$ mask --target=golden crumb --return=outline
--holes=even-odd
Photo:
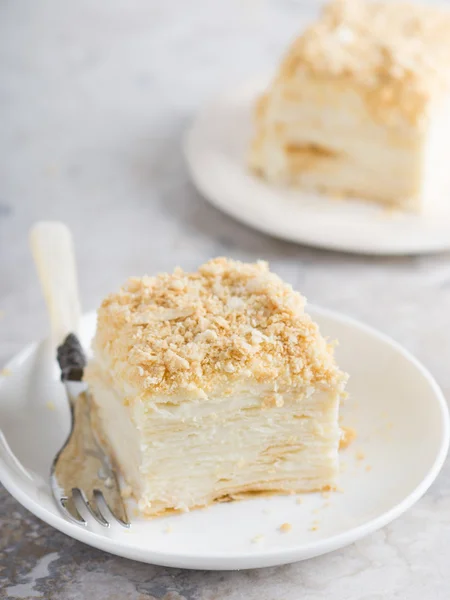
[[[258,534],[252,538],[251,542],[255,544],[262,543],[264,540],[265,536],[261,534]]]
[[[279,527],[279,531],[282,533],[286,533],[290,531],[291,531],[292,527],[291,523],[285,522]]]
[[[360,451],[358,451],[355,456],[356,460],[361,461],[365,459],[365,455],[364,452]]]
[[[51,401],[47,401],[45,405],[48,410],[55,411],[56,409],[55,404]]]
[[[339,449],[342,450],[347,448],[354,440],[357,436],[356,432],[353,428],[345,426],[341,428],[341,437],[339,445]]]
[[[154,277],[131,278],[119,292],[106,298],[99,309],[97,331],[93,344],[94,354],[109,372],[115,385],[126,395],[138,400],[154,394],[184,394],[202,398],[213,389],[232,390],[231,383],[244,379],[272,384],[274,390],[296,386],[315,385],[328,389],[335,386],[342,392],[347,378],[336,366],[332,348],[320,334],[318,327],[304,311],[305,299],[269,270],[266,263],[247,264],[218,257],[201,266],[197,272],[187,273],[178,268],[171,274],[161,274]],[[282,399],[275,394],[269,400],[273,406],[282,406]],[[87,370],[87,380],[95,375],[94,363]]]
[[[7,368],[4,368],[0,370],[0,376],[7,377],[12,375],[12,373],[11,369]]]
[[[343,200],[345,199],[345,195],[341,192],[335,191],[329,192],[327,192],[326,196],[327,194],[328,199],[333,200]]]
[[[262,404],[264,409],[265,408],[271,408],[275,407],[279,408],[283,407],[284,403],[283,396],[282,398],[281,394],[275,393],[271,393],[265,397]]]
[[[127,499],[131,497],[133,495],[133,491],[131,487],[132,486],[126,485],[121,488],[121,495],[123,499]]]
[[[382,210],[379,214],[379,215],[381,219],[392,219],[396,217],[400,217],[403,214],[401,210],[396,206],[384,206]]]
[[[394,114],[413,124],[420,124],[422,119],[427,116],[427,104],[449,86],[450,48],[450,13],[440,8],[405,2],[354,0],[332,0],[324,9],[319,19],[306,30],[292,45],[282,65],[276,84],[295,90],[296,81],[302,86],[306,75],[318,81],[332,80],[358,88],[369,108],[378,119],[391,122]]]
[[[316,531],[318,530],[318,526],[316,525],[314,525],[310,527],[310,531]]]
[[[371,465],[367,465],[365,468],[365,471],[368,472],[372,470],[372,466]]]

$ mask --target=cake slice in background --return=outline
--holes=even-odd
[[[266,263],[247,264],[219,258],[202,265],[196,273],[186,273],[179,269],[170,274],[130,279],[120,291],[107,297],[98,312],[97,332],[93,343],[94,357],[86,373],[97,411],[98,426],[142,512],[149,516],[175,510],[187,510],[254,492],[287,493],[331,489],[337,484],[339,435],[338,412],[347,377],[335,364],[332,348],[320,334],[318,327],[304,311],[305,299],[269,270]]]
[[[291,46],[274,80],[256,107],[256,130],[250,153],[250,167],[271,183],[298,187],[309,190],[373,200],[394,208],[423,212],[438,212],[450,206],[450,170],[447,163],[450,146],[450,13],[439,8],[399,2],[374,2],[359,0],[336,0],[325,7],[318,21],[311,25]]]

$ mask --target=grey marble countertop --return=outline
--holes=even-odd
[[[176,263],[188,269],[215,255],[228,255],[246,260],[268,258],[274,270],[301,290],[309,300],[364,320],[399,340],[431,369],[449,398],[450,388],[450,255],[400,258],[367,258],[310,249],[270,239],[237,223],[210,207],[191,185],[181,153],[181,137],[195,110],[210,94],[273,63],[289,39],[316,10],[316,2],[299,0],[208,0],[77,0],[2,0],[0,10],[0,362],[4,362],[29,341],[44,336],[48,326],[44,305],[28,251],[27,233],[31,224],[40,218],[65,220],[72,228],[76,241],[84,307],[92,308],[129,275],[172,269]],[[115,557],[76,542],[39,521],[2,490],[0,494],[0,598],[172,600],[394,600],[448,600],[450,596],[450,469],[449,464],[421,502],[390,526],[343,550],[303,563],[257,571],[227,573],[191,572],[150,566]]]

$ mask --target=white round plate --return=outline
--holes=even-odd
[[[334,199],[323,195],[273,186],[251,173],[247,167],[247,153],[252,133],[252,108],[257,97],[266,88],[267,78],[262,78],[241,86],[215,100],[198,115],[185,140],[185,152],[193,180],[200,191],[215,206],[248,225],[279,238],[313,246],[350,252],[381,255],[430,253],[450,248],[450,214],[437,217],[415,215],[389,211],[375,203],[359,200]]]
[[[359,438],[347,449],[341,452],[342,473],[339,491],[326,498],[320,493],[303,495],[300,502],[296,496],[274,496],[217,505],[204,510],[145,521],[134,517],[129,531],[117,525],[106,530],[95,523],[86,528],[69,522],[60,514],[51,496],[48,473],[52,459],[64,440],[69,428],[69,415],[63,387],[59,382],[57,365],[51,361],[47,342],[30,345],[7,366],[11,373],[0,380],[0,424],[3,435],[0,441],[0,477],[3,484],[18,501],[40,518],[66,534],[97,548],[122,556],[154,564],[197,569],[236,569],[272,566],[306,559],[343,547],[385,525],[406,510],[421,497],[436,477],[447,454],[449,439],[449,417],[444,397],[430,374],[407,352],[389,338],[351,319],[317,308],[310,308],[310,313],[319,323],[324,334],[340,341],[337,353],[339,364],[351,374],[349,386],[350,398],[343,407],[343,423],[356,429]],[[83,319],[82,342],[87,347],[94,332],[96,316],[89,314]],[[293,527],[284,534],[278,529],[285,521]]]

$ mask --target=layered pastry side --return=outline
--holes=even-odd
[[[153,277],[131,278],[120,291],[106,298],[98,311],[97,331],[93,343],[94,356],[85,373],[96,405],[98,426],[120,471],[131,489],[141,511],[150,516],[176,510],[184,511],[253,493],[289,493],[334,489],[338,475],[338,450],[341,433],[338,420],[339,403],[343,396],[347,377],[335,364],[332,346],[321,335],[318,327],[305,312],[305,299],[270,271],[266,263],[248,264],[219,258],[202,265],[194,274],[178,270]]]
[[[450,13],[440,8],[400,2],[352,0],[335,0],[325,7],[320,17],[292,44],[267,92],[259,99],[255,112],[255,133],[249,158],[251,168],[271,183],[300,187],[308,191],[318,191],[341,196],[354,196],[379,202],[390,207],[419,212],[440,212],[450,204],[450,170],[446,164],[450,145]]]

